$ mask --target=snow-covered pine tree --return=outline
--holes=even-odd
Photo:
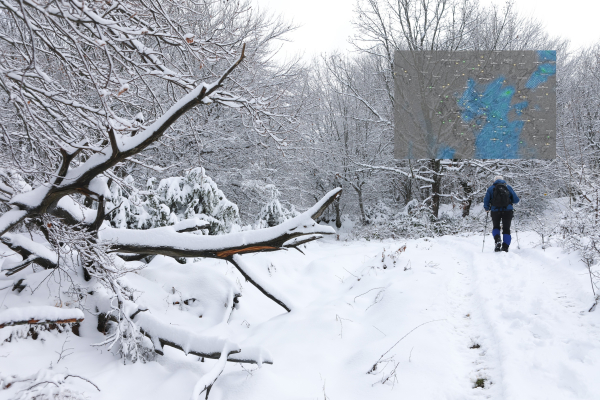
[[[254,228],[259,229],[276,226],[282,223],[286,220],[294,217],[300,214],[292,206],[289,210],[280,203],[280,193],[275,185],[270,184],[265,186],[265,188],[269,193],[270,199],[263,206],[260,211]]]
[[[130,175],[124,180],[131,190],[131,194],[126,193],[118,184],[113,183],[111,190],[114,199],[106,205],[107,213],[115,207],[119,208],[109,215],[110,224],[116,228],[143,229],[171,226],[183,220],[196,218],[208,222],[209,227],[200,231],[212,235],[229,233],[239,222],[239,211],[237,205],[229,201],[213,180],[206,175],[203,167],[192,168],[184,177],[171,177],[163,179],[154,187],[155,179],[149,178],[146,191],[141,191],[136,188]]]

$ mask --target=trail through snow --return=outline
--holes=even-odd
[[[287,253],[268,256],[278,268],[273,276],[295,293],[289,295],[306,300],[304,308],[272,319],[257,327],[255,340],[267,343],[275,361],[273,368],[264,368],[246,379],[236,390],[238,397],[229,391],[223,398],[336,399],[387,398],[428,399],[597,399],[600,392],[600,313],[587,313],[593,298],[586,273],[576,254],[569,254],[558,248],[532,248],[536,234],[521,233],[522,249],[512,248],[510,253],[493,253],[491,246],[481,253],[481,237],[447,237],[383,243],[357,242],[342,244],[332,242],[313,245],[307,252],[306,260],[298,259],[294,273],[279,271],[290,267]],[[390,361],[379,364],[375,373],[366,374],[380,356],[408,332],[423,323],[395,346],[384,358]],[[394,268],[388,258],[382,263],[382,253],[399,249],[405,242],[408,248],[399,255]],[[229,379],[233,387],[234,374]]]
[[[211,400],[296,399],[342,400],[353,399],[542,400],[599,399],[600,388],[600,311],[588,312],[593,300],[587,272],[576,253],[568,253],[559,248],[536,248],[537,234],[522,232],[520,249],[514,244],[509,253],[493,253],[490,241],[485,253],[481,253],[481,236],[374,242],[363,241],[341,242],[332,239],[307,245],[303,255],[295,251],[243,255],[250,272],[274,285],[297,305],[291,313],[286,313],[243,279],[233,267],[223,262],[206,260],[202,264],[238,282],[242,293],[239,310],[234,310],[228,325],[230,339],[243,346],[263,345],[272,355],[275,364],[258,367],[229,363],[209,394]],[[188,399],[197,380],[217,363],[215,359],[199,363],[198,358],[167,347],[155,363],[128,365],[110,354],[88,347],[102,338],[88,313],[79,337],[71,336],[69,344],[77,352],[60,362],[60,366],[90,379],[103,391],[86,393],[93,399]],[[0,344],[0,375],[12,373],[30,375],[52,362],[65,339],[57,333],[43,332],[45,341],[26,339]],[[0,390],[0,399],[9,398],[8,390]]]

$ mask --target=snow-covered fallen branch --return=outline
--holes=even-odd
[[[245,363],[251,363],[260,365],[263,363],[272,364],[273,360],[269,352],[261,348],[255,347],[249,347],[243,351],[238,345],[220,337],[208,336],[203,336],[187,328],[171,325],[163,322],[157,317],[147,312],[138,312],[133,319],[140,328],[143,334],[152,340],[156,353],[163,355],[163,346],[169,346],[180,350],[187,354],[191,354],[207,358],[216,359],[220,359],[224,348],[227,348],[227,354],[226,361]]]
[[[192,393],[191,400],[197,400],[200,394],[206,391],[206,399],[207,399],[213,384],[214,384],[223,371],[225,367],[227,359],[227,354],[229,354],[231,349],[230,345],[227,342],[223,347],[217,364],[197,382]]]
[[[250,268],[238,253],[227,259],[239,270],[242,275],[256,287],[266,296],[289,312],[292,310],[293,306],[291,300],[287,299],[285,295],[275,287],[268,282],[257,278],[250,273]]]
[[[317,224],[314,220],[341,194],[342,188],[336,188],[328,193],[312,207],[303,213],[274,227],[262,229],[215,236],[197,235],[191,233],[177,232],[177,226],[163,227],[145,230],[130,230],[110,228],[106,228],[99,231],[99,237],[102,241],[110,243],[112,250],[119,253],[150,254],[177,257],[201,257],[225,259],[231,262],[242,274],[249,281],[264,294],[281,306],[287,311],[291,310],[290,302],[283,299],[283,295],[277,295],[274,288],[266,288],[264,282],[260,282],[250,274],[248,269],[239,256],[240,254],[269,251],[274,251],[286,248],[296,248],[300,244],[319,239],[325,234],[334,234],[335,230],[331,227]]]
[[[274,251],[286,247],[293,247],[298,245],[297,241],[287,242],[295,238],[307,236],[314,240],[325,234],[334,234],[335,230],[331,227],[317,224],[313,219],[318,217],[328,205],[332,203],[341,192],[341,187],[329,192],[316,204],[307,211],[296,217],[292,218],[277,226],[258,230],[239,232],[225,235],[213,236],[201,236],[182,232],[178,233],[174,227],[166,227],[144,230],[127,230],[111,228],[106,228],[99,231],[99,238],[104,241],[109,242],[115,252],[127,253],[165,255],[173,257],[202,257],[228,259],[237,254],[265,251]]]
[[[21,255],[22,261],[11,263],[5,262],[2,266],[2,270],[7,272],[4,275],[9,276],[20,271],[32,263],[35,263],[47,269],[57,268],[58,262],[58,255],[54,252],[43,245],[35,242],[23,235],[19,234],[7,233],[0,237],[0,241],[12,250]]]
[[[57,324],[78,323],[84,320],[84,313],[79,309],[72,309],[60,308],[49,306],[31,306],[29,307],[17,307],[8,309],[0,312],[0,329],[9,326],[32,324],[43,324],[52,323]]]

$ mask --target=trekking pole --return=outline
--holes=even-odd
[[[518,249],[520,249],[520,244],[518,236],[518,227],[517,229],[518,224],[515,224],[515,230],[517,241]],[[515,221],[516,223],[516,219],[515,217]]]
[[[485,240],[487,229],[487,225],[489,213],[487,212],[486,211],[485,228],[484,226],[483,241],[482,252],[484,252]]]

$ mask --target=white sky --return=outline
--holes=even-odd
[[[292,54],[301,53],[306,59],[323,52],[331,52],[337,50],[347,50],[351,48],[346,39],[353,33],[350,21],[353,17],[353,12],[355,0],[254,0],[261,7],[282,15],[302,26],[295,32],[288,37],[294,41],[283,46],[281,57]],[[516,0],[515,5],[518,11],[526,16],[533,16],[542,21],[551,35],[559,35],[570,39],[574,48],[590,45],[600,41],[600,24],[598,20],[600,13],[600,0]],[[481,0],[481,4],[503,4],[504,0]]]

